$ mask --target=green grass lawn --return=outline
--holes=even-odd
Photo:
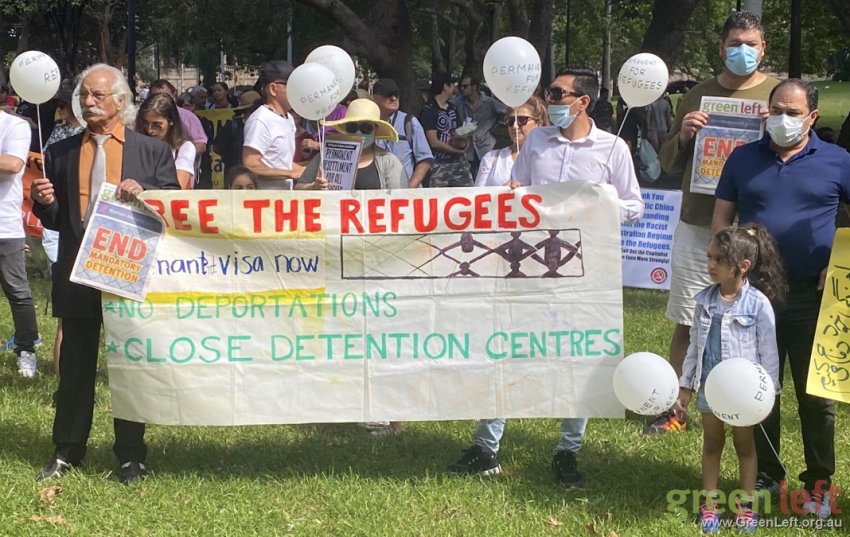
[[[559,422],[553,419],[518,419],[509,422],[501,451],[504,475],[487,480],[449,476],[443,471],[471,441],[474,421],[411,423],[401,435],[375,439],[355,425],[310,425],[218,428],[149,426],[147,437],[152,478],[129,489],[115,481],[109,398],[105,368],[100,374],[94,424],[84,467],[60,480],[61,491],[52,499],[46,498],[48,486],[36,484],[33,477],[53,452],[50,437],[53,412],[49,404],[56,383],[49,366],[54,323],[48,312],[48,281],[32,278],[44,345],[39,348],[41,374],[33,381],[18,378],[12,353],[4,353],[0,369],[0,536],[77,535],[117,536],[124,535],[330,535],[505,536],[550,535],[602,537],[699,535],[692,519],[667,513],[667,493],[674,489],[692,490],[700,487],[701,429],[697,418],[686,432],[663,438],[640,437],[643,418],[591,420],[579,463],[588,483],[585,489],[565,491],[555,486],[549,465]],[[663,317],[666,295],[659,292],[625,290],[625,352],[650,351],[665,355],[672,326]],[[785,399],[783,458],[793,476],[804,468],[793,394]],[[838,465],[835,481],[840,488],[850,483],[848,407],[840,404],[837,435]],[[730,442],[723,461],[722,489],[737,489],[737,466]],[[845,535],[846,530],[769,530],[760,530],[763,535]],[[0,309],[0,334],[8,338],[12,330],[7,304]],[[838,507],[850,511],[850,501],[841,496]]]
[[[818,122],[818,127],[832,127],[838,134],[842,125],[850,110],[850,81],[841,82],[835,81],[819,81],[814,83],[817,87],[819,91],[819,104],[820,118]]]

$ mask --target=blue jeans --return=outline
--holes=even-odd
[[[560,439],[553,452],[568,451],[577,453],[580,449],[587,423],[587,418],[566,418],[561,421],[560,434]],[[506,421],[505,418],[481,419],[475,434],[474,443],[496,453],[499,449],[500,440],[503,434]]]
[[[15,352],[18,356],[22,351],[34,352],[34,342],[38,336],[38,330],[35,311],[25,268],[24,250],[25,238],[18,239],[0,239],[0,285],[9,302],[15,330]]]

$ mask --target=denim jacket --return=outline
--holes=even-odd
[[[721,352],[723,359],[736,358],[744,358],[759,364],[768,372],[774,383],[777,393],[780,391],[779,376],[779,359],[776,338],[775,318],[772,306],[766,296],[745,280],[737,300],[730,310],[723,315],[721,326]],[[719,294],[719,285],[715,284],[699,292],[694,298],[696,305],[693,322],[690,332],[690,343],[683,365],[683,373],[679,380],[680,386],[695,391],[699,389],[702,370],[703,356],[708,339],[708,335]]]

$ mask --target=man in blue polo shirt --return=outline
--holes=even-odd
[[[835,222],[840,202],[850,202],[850,152],[820,140],[811,128],[818,116],[816,87],[798,79],[788,79],[778,84],[771,93],[765,138],[735,149],[727,161],[715,193],[716,201],[712,222],[712,234],[732,223],[737,212],[740,223],[757,222],[762,224],[774,235],[784,260],[789,282],[789,293],[785,303],[777,308],[777,340],[780,358],[780,379],[782,379],[786,352],[790,363],[801,419],[806,468],[799,476],[810,496],[803,508],[808,512],[824,518],[831,515],[830,483],[835,469],[834,435],[835,431],[834,401],[807,394],[806,387],[810,358],[829,258],[836,229]],[[780,398],[777,396],[774,409],[763,425],[770,443],[760,431],[756,435],[759,468],[758,488],[776,491],[778,482],[784,479],[784,470],[770,444],[779,450],[780,432]]]

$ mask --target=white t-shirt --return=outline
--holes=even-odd
[[[489,151],[482,159],[480,163],[474,186],[480,187],[487,186],[504,186],[511,178],[511,172],[514,162],[511,153],[512,148],[509,146],[501,149]]]
[[[14,174],[0,173],[0,239],[16,239],[25,238],[21,208],[23,198],[23,189],[22,178],[27,160],[31,139],[31,131],[27,122],[22,119],[0,110],[0,155],[18,157],[24,164],[20,172]]]
[[[289,170],[293,168],[295,149],[295,142],[296,126],[291,114],[284,117],[279,115],[266,106],[261,106],[249,117],[245,124],[243,146],[255,149],[261,154],[261,162],[271,168]],[[291,181],[262,181],[261,186],[268,188],[275,188],[274,183],[280,183],[280,188],[288,188],[283,184],[291,184]]]
[[[194,179],[195,171],[195,162],[196,150],[194,144],[190,141],[186,141],[180,146],[176,152],[172,150],[175,161],[175,166],[177,170],[189,172]],[[194,181],[190,180],[188,188],[192,190]]]

